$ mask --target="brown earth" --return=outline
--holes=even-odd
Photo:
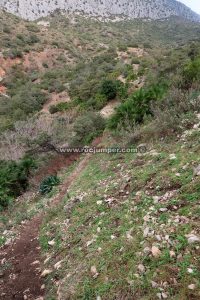
[[[43,278],[41,278],[42,267],[41,256],[38,237],[44,214],[41,214],[34,217],[23,226],[20,231],[19,236],[13,243],[3,247],[0,250],[0,259],[1,263],[0,274],[0,298],[3,300],[42,300],[46,290],[40,288],[43,286]],[[58,194],[53,200],[51,205],[54,206],[60,202],[66,194],[69,187],[73,181],[83,170],[86,166],[92,154],[86,154],[75,169],[60,187]],[[59,168],[68,166],[76,160],[78,155],[77,154],[68,157],[62,165],[59,165]],[[101,138],[97,138],[93,143],[93,146],[97,146],[101,142]],[[52,166],[49,166],[49,172]]]
[[[35,69],[42,71],[46,70],[45,64],[47,66],[49,67],[47,68],[52,68],[56,66],[58,64],[58,60],[59,55],[64,55],[65,59],[66,59],[67,63],[71,63],[71,61],[68,57],[68,52],[63,50],[52,48],[47,48],[43,50],[45,51],[35,52],[37,51],[31,51],[31,52],[24,55],[23,58],[23,65],[26,71],[30,70]]]
[[[69,95],[68,92],[64,91],[60,93],[56,94],[58,93],[55,93],[55,92],[51,94],[51,98],[45,103],[42,110],[41,111],[41,112],[48,113],[49,113],[49,108],[54,105],[56,105],[63,102],[70,102],[71,100]]]
[[[31,263],[41,260],[40,259],[40,252],[38,238],[39,228],[41,224],[42,220],[42,216],[37,216],[25,225],[21,230],[19,239],[15,241],[15,243],[4,248],[0,252],[0,256],[1,264],[4,260],[8,267],[3,274],[0,283],[0,298],[4,300],[10,300],[14,299],[18,300],[31,299],[36,299],[42,296],[44,292],[41,290],[42,282],[40,275],[40,271],[38,268],[40,267],[40,263],[35,265]]]
[[[7,90],[5,86],[0,86],[0,94],[2,94],[6,93],[6,89]]]

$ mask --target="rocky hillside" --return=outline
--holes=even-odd
[[[31,20],[46,16],[59,9],[71,13],[84,13],[93,17],[113,17],[128,18],[132,19],[137,18],[143,18],[158,19],[167,18],[171,16],[179,16],[194,21],[200,21],[200,16],[178,1],[172,0],[116,0],[118,1],[110,0],[57,0],[59,1],[51,0],[37,0],[29,1],[23,0],[19,1],[15,0],[0,0],[0,6],[6,10],[23,18]]]
[[[200,201],[200,43],[199,39],[200,23],[174,17],[163,20],[144,21],[139,19],[117,22],[101,22],[95,19],[56,13],[39,21],[28,21],[6,12],[0,12],[0,238],[0,300],[18,299],[35,300],[164,300],[200,300]]]

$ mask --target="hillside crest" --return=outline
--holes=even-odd
[[[25,0],[0,0],[0,7],[11,13],[12,13],[25,19],[32,20],[47,16],[56,10],[60,10],[65,12],[72,13],[85,14],[91,17],[113,18],[114,17],[131,19],[140,18],[160,19],[167,18],[171,16],[178,16],[194,21],[200,21],[200,16],[183,4],[177,1],[173,0],[119,0],[116,1],[112,0],[33,0],[29,1]]]

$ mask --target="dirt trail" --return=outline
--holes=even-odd
[[[15,240],[15,242],[6,247],[0,249],[0,299],[5,300],[13,300],[11,299],[20,300],[42,300],[44,296],[45,291],[41,289],[44,280],[41,277],[41,271],[42,267],[40,250],[38,238],[40,227],[42,223],[44,215],[41,214],[36,216],[25,224],[21,229],[19,238]],[[86,154],[84,158],[80,162],[76,168],[61,186],[58,194],[52,202],[52,206],[54,206],[60,202],[67,192],[71,184],[74,180],[82,171],[86,166],[92,154]],[[97,138],[93,145],[94,147],[101,141]],[[76,160],[76,155],[73,159]],[[74,162],[71,159],[70,163]],[[1,268],[4,271],[1,273]]]

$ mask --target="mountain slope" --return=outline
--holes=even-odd
[[[19,1],[15,0],[0,0],[0,6],[6,10],[23,18],[31,20],[46,16],[58,9],[66,11],[71,13],[72,12],[84,13],[94,17],[100,16],[101,17],[109,17],[118,16],[132,19],[135,18],[144,18],[159,19],[166,18],[173,15],[189,19],[193,21],[200,21],[200,16],[180,2],[173,0],[116,0],[118,1],[110,0],[60,0],[56,1],[52,0],[37,0],[29,1],[23,0]]]

